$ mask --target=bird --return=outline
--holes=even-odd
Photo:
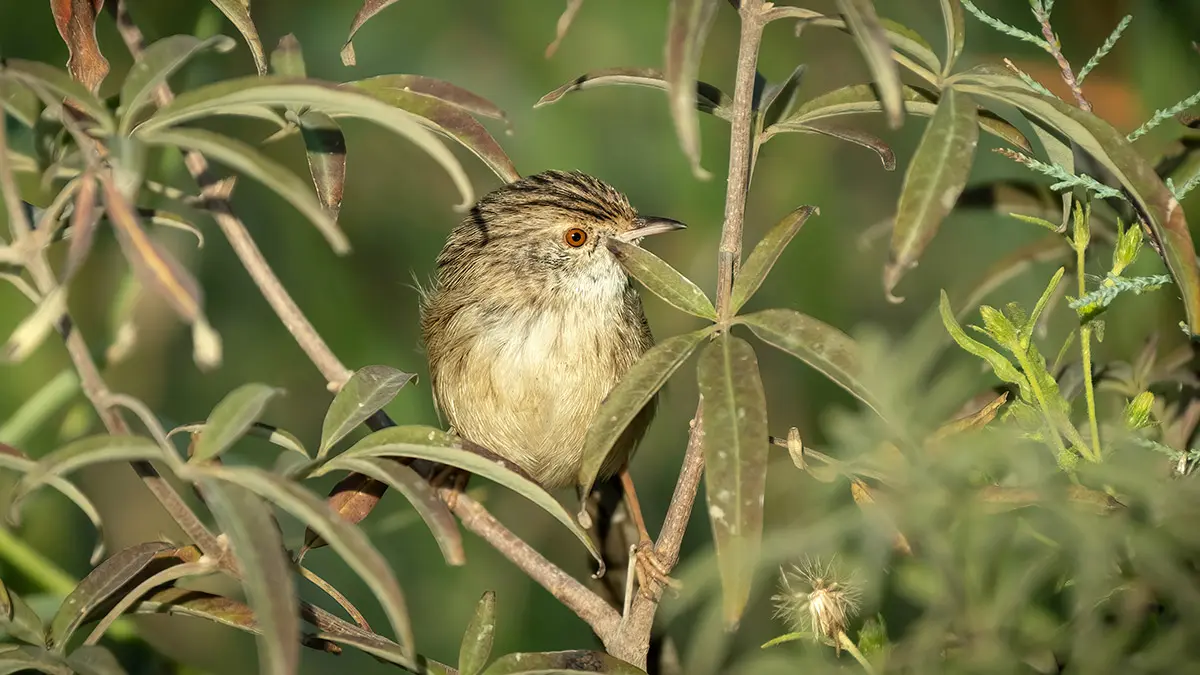
[[[641,216],[619,190],[583,172],[550,170],[510,182],[483,196],[451,232],[437,258],[433,282],[420,293],[421,330],[436,408],[454,433],[516,465],[547,490],[577,487],[587,429],[605,397],[655,341],[637,288],[610,248],[615,240],[639,246],[644,237],[686,228],[673,219]],[[657,396],[634,418],[607,456],[598,477],[601,481],[618,475],[638,531],[638,576],[644,590],[647,575],[668,584],[672,582],[655,557],[627,467],[657,408]]]

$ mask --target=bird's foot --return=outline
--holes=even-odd
[[[449,509],[453,511],[456,506],[458,496],[466,489],[470,474],[452,466],[442,466],[430,479],[430,484],[441,497]]]
[[[677,592],[683,585],[677,580],[669,576],[669,568],[658,559],[653,542],[647,538],[642,540],[634,547],[635,567],[640,594],[648,599],[655,600],[660,587],[665,586]]]

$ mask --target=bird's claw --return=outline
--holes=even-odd
[[[634,547],[635,567],[640,594],[648,599],[655,600],[655,595],[661,586],[667,586],[677,593],[682,586],[680,582],[669,576],[669,570],[658,558],[652,541],[644,539]]]
[[[453,511],[456,506],[458,496],[462,493],[466,486],[469,478],[469,474],[451,466],[444,466],[430,478],[430,484],[441,496],[448,509]]]

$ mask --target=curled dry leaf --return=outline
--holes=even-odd
[[[1007,401],[1009,393],[1006,391],[995,397],[980,409],[975,412],[951,421],[942,426],[930,436],[929,441],[934,442],[940,441],[955,435],[983,428],[995,418],[1003,404]]]
[[[52,0],[51,5],[53,16],[60,35],[68,47],[69,55],[67,66],[73,78],[80,82],[92,93],[96,93],[109,71],[109,63],[100,50],[95,33],[96,16],[103,6],[105,0]]]
[[[583,0],[567,0],[567,6],[559,18],[556,27],[556,34],[555,38],[548,46],[545,51],[545,58],[551,58],[557,50],[566,34],[570,26],[583,4]]]
[[[385,8],[396,2],[396,0],[365,0],[362,6],[354,17],[347,39],[340,53],[343,64],[347,66],[356,65],[356,55],[352,41],[357,31],[370,19]]]
[[[265,53],[261,40],[250,13],[250,0],[211,0],[216,7],[233,23],[246,41],[253,58],[259,75],[264,75],[268,72]]]
[[[885,517],[876,506],[875,498],[869,485],[859,478],[851,478],[851,491],[853,499],[864,512],[880,517]],[[894,530],[893,541],[893,546],[897,552],[907,555],[911,555],[913,551],[906,537],[892,525],[889,526]]]

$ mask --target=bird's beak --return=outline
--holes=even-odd
[[[686,225],[678,221],[666,218],[653,217],[639,218],[634,229],[618,234],[615,238],[627,243],[634,243],[646,236],[668,232],[682,229],[686,229]]]

